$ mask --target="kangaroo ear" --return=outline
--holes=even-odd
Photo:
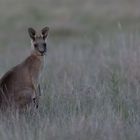
[[[30,28],[32,27],[28,28],[28,32],[31,39],[34,40],[35,40],[36,31],[32,28]]]
[[[43,38],[43,39],[47,39],[46,38],[48,35],[49,27],[44,27],[41,31]]]

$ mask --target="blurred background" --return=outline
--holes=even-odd
[[[55,37],[53,36],[59,37],[61,36],[66,37],[70,35],[79,35],[84,36],[85,34],[94,33],[97,31],[103,30],[110,31],[113,27],[116,28],[121,25],[126,28],[129,27],[139,27],[140,10],[139,8],[140,4],[140,0],[81,0],[58,0],[60,1],[52,0],[42,0],[38,1],[28,0],[0,0],[0,20],[1,18],[0,27],[0,31],[1,29],[0,36],[1,42],[7,42],[7,39],[11,41],[21,39],[18,42],[22,41],[27,42],[22,37],[26,37],[26,31],[27,27],[31,26],[36,27],[40,29],[41,27],[46,25],[50,26],[51,30],[51,38]],[[7,31],[9,37],[7,38]]]
[[[140,0],[0,0],[0,75],[4,74],[7,70],[25,59],[30,53],[30,39],[26,28],[33,27],[39,31],[45,26],[49,26],[50,30],[48,38],[48,51],[46,59],[46,66],[44,70],[42,82],[42,89],[43,93],[41,97],[40,106],[36,115],[32,116],[25,114],[25,116],[20,117],[16,114],[4,116],[0,113],[0,140],[23,140],[27,139],[34,140],[44,140],[49,139],[66,140],[94,140],[127,140],[139,140],[140,136],[139,132],[140,128],[140,79]]]

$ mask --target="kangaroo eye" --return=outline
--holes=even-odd
[[[34,44],[35,49],[38,45],[39,44]]]
[[[43,43],[43,46],[46,47],[46,43]]]

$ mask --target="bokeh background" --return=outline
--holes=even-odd
[[[140,128],[140,0],[0,0],[0,75],[3,75],[7,70],[23,61],[30,53],[30,40],[27,31],[27,27],[33,27],[38,30],[42,29],[46,25],[50,27],[50,32],[48,38],[48,52],[46,58],[46,64],[43,73],[43,78],[41,82],[42,94],[39,109],[32,114],[26,113],[21,115],[16,112],[9,111],[0,114],[0,140],[66,140],[100,140],[140,140],[140,134],[139,132]]]

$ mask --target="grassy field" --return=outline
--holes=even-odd
[[[46,65],[44,71],[44,76],[42,80],[42,88],[43,94],[41,98],[39,109],[32,114],[28,113],[20,115],[16,112],[9,111],[4,114],[0,113],[0,140],[87,140],[139,140],[140,138],[140,87],[140,25],[140,12],[139,8],[140,2],[137,0],[129,1],[131,0],[92,0],[73,0],[69,1],[61,0],[58,2],[55,0],[42,0],[34,2],[33,0],[1,0],[0,5],[0,76],[13,66],[21,62],[30,52],[30,41],[27,32],[27,26],[37,27],[39,29],[46,25],[50,26],[50,33],[48,39],[48,53],[46,57]]]

